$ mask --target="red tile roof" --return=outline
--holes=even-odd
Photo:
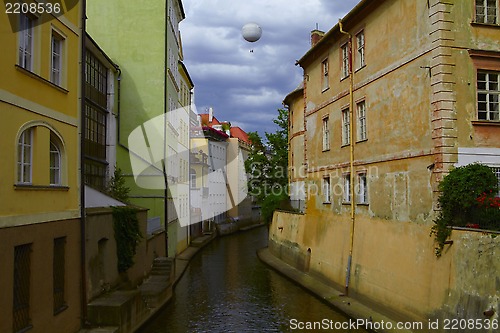
[[[209,114],[202,114],[200,115],[201,121],[202,126],[210,126],[217,125],[221,124],[214,115],[212,118],[212,122],[209,122]]]
[[[249,138],[247,133],[239,127],[235,126],[230,128],[231,137],[237,138],[249,144],[250,144]]]

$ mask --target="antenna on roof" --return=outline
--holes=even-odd
[[[320,24],[316,23],[316,30],[319,30],[319,25]]]

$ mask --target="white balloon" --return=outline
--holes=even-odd
[[[262,30],[260,26],[258,24],[254,23],[246,23],[242,28],[242,35],[245,40],[249,42],[255,42],[259,40],[261,38],[262,34]]]

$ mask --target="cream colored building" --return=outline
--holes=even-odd
[[[277,255],[315,276],[339,286],[351,295],[356,295],[396,312],[405,318],[425,321],[429,318],[475,318],[488,308],[499,309],[499,290],[490,276],[497,276],[500,266],[495,250],[499,245],[499,240],[473,232],[454,231],[451,238],[453,245],[447,246],[441,259],[435,257],[433,239],[428,236],[435,217],[439,182],[451,167],[478,161],[488,165],[499,174],[500,160],[500,120],[499,116],[500,46],[499,3],[495,1],[449,1],[363,0],[328,32],[312,31],[312,48],[297,61],[304,71],[304,84],[285,98],[290,111],[290,182],[292,190],[292,200],[304,200],[304,215],[276,214],[270,232],[270,249]]]

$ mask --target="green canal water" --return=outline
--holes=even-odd
[[[277,273],[261,262],[256,255],[256,250],[267,246],[267,227],[260,227],[249,231],[219,238],[208,245],[192,259],[184,275],[176,286],[173,299],[155,318],[139,331],[141,333],[230,332],[366,332],[365,330],[347,329],[339,329],[341,323],[347,323],[348,319],[303,289]],[[306,329],[307,325],[316,325],[317,329]]]

